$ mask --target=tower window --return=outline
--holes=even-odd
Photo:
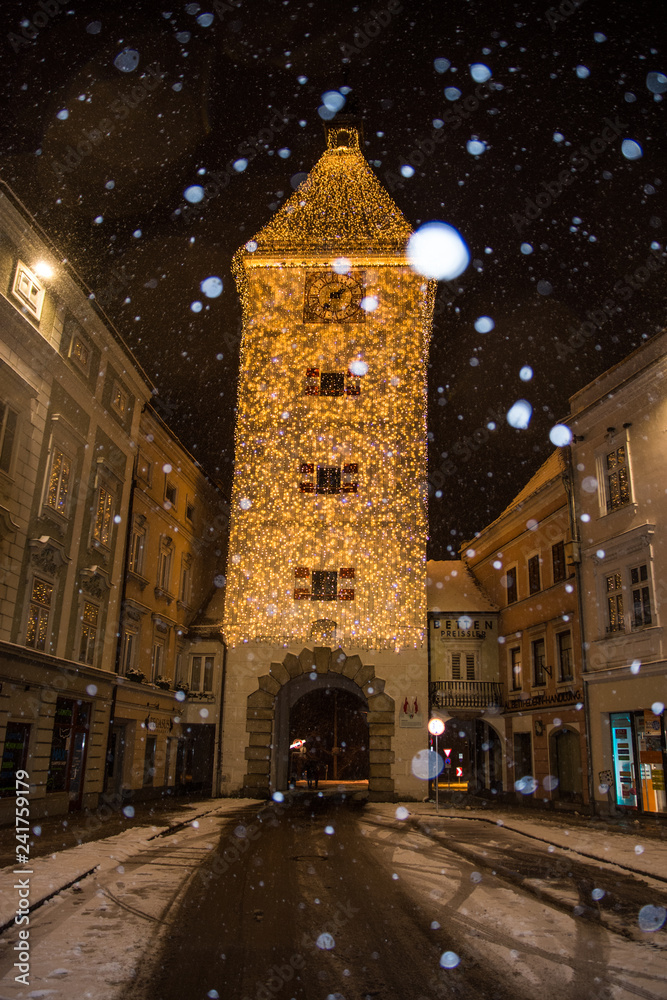
[[[312,600],[336,600],[337,594],[337,571],[317,570],[312,573]]]
[[[338,570],[310,570],[310,568],[301,566],[294,569],[294,600],[308,599],[315,600],[354,600],[354,583],[356,572],[353,567],[343,567]]]
[[[340,467],[330,467],[318,466],[317,471],[317,494],[332,494],[339,493],[341,488],[341,471]]]
[[[320,395],[325,396],[340,396],[344,395],[345,389],[345,381],[344,374],[340,372],[322,372],[320,383]]]
[[[361,376],[355,374],[349,370],[345,372],[321,372],[319,368],[307,368],[305,374],[303,395],[340,396],[356,396],[360,395]]]
[[[358,487],[358,464],[354,463],[343,465],[342,488],[342,492],[347,493],[357,493]]]
[[[313,479],[314,475],[314,463],[301,463],[300,470],[301,480],[299,484],[299,490],[303,493],[315,493],[315,487]]]

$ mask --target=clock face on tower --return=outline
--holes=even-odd
[[[360,323],[365,321],[365,312],[360,306],[365,293],[365,273],[361,271],[354,271],[348,274],[340,274],[329,271],[318,270],[306,273],[304,308],[304,322],[349,323]]]

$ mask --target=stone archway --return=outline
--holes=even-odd
[[[282,662],[272,662],[269,673],[258,678],[258,688],[247,697],[247,718],[248,745],[245,751],[247,764],[242,795],[253,797],[269,797],[272,792],[272,775],[276,775],[275,756],[277,749],[275,741],[276,699],[284,686],[306,674],[337,675],[355,684],[368,704],[369,748],[369,799],[378,801],[394,799],[394,780],[392,774],[394,755],[391,745],[395,732],[395,701],[384,693],[385,681],[375,676],[374,665],[364,665],[358,655],[347,656],[342,649],[320,646],[313,649],[304,648],[299,655],[287,653]]]

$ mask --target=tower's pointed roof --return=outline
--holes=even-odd
[[[255,252],[262,253],[292,254],[304,251],[342,254],[363,251],[396,253],[404,250],[413,230],[371,169],[361,151],[359,143],[360,129],[339,119],[327,127],[327,148],[306,179],[271,220],[254,238]]]

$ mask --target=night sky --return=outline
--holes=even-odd
[[[158,390],[158,409],[213,478],[230,488],[241,307],[230,272],[231,255],[266,223],[324,151],[321,96],[344,86],[364,126],[366,157],[411,224],[443,220],[458,228],[470,248],[471,264],[459,279],[438,289],[429,376],[430,558],[446,558],[504,508],[550,452],[549,429],[567,413],[568,397],[664,326],[666,101],[665,3],[569,2],[559,5],[419,2],[361,4],[264,0],[168,5],[34,1],[2,4],[0,173],[91,287]],[[534,407],[530,426],[522,430],[508,426],[505,413],[521,397]],[[210,183],[217,173],[218,193],[190,207],[182,194],[191,185]],[[199,284],[211,275],[223,279],[223,294],[207,299]],[[490,85],[470,76],[474,63],[492,70]],[[486,334],[474,329],[478,317],[490,316],[496,326]],[[440,120],[442,141],[433,144],[434,120]],[[662,265],[632,277],[650,259]],[[477,156],[466,147],[471,140],[485,144]],[[232,164],[247,159],[241,173]]]

